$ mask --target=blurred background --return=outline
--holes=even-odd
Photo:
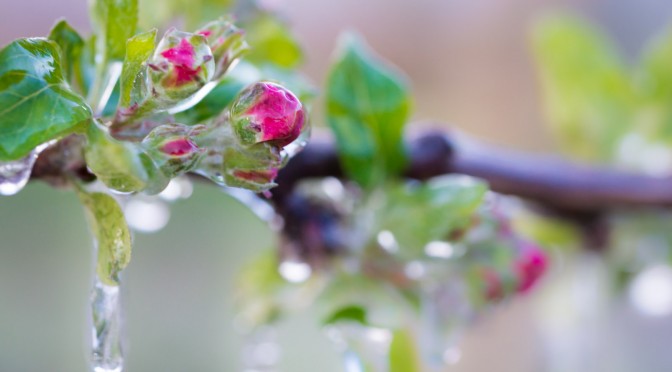
[[[285,0],[279,2],[304,48],[307,58],[304,71],[319,85],[324,81],[332,49],[341,30],[354,29],[362,33],[375,50],[405,71],[413,85],[416,120],[443,123],[499,144],[535,152],[553,152],[554,144],[543,123],[539,89],[529,47],[529,30],[534,20],[547,11],[570,9],[599,24],[617,42],[627,60],[635,59],[645,41],[672,21],[672,2],[665,0],[616,1],[460,0],[338,0]],[[274,243],[272,233],[243,206],[214,188],[198,185],[191,198],[171,206],[172,217],[165,229],[152,235],[136,234],[132,263],[124,275],[128,347],[128,372],[163,371],[237,371],[242,339],[233,326],[232,281],[236,267]],[[93,268],[91,243],[82,211],[74,194],[51,189],[41,184],[32,184],[15,197],[0,197],[0,371],[87,371],[86,347],[88,300]],[[568,290],[583,287],[581,280],[556,280],[577,273],[559,270],[534,294],[504,306],[469,329],[465,337],[461,362],[452,371],[576,371],[569,362],[566,368],[549,368],[546,348],[553,347],[558,358],[572,358],[573,339],[568,331],[566,341],[544,342],[545,330],[563,327],[563,313],[542,321],[535,313],[555,300],[551,297],[539,298],[545,289]],[[601,333],[583,339],[582,348],[591,352],[576,358],[586,371],[672,371],[672,359],[664,346],[672,343],[672,317],[643,318],[625,303],[598,317],[589,311],[581,316]],[[0,9],[0,45],[19,37],[46,35],[57,18],[65,17],[83,34],[90,30],[85,0],[3,0]],[[317,327],[310,311],[283,324],[279,336],[283,355],[282,370],[290,372],[342,371],[339,357]],[[322,121],[319,100],[312,120],[316,126]],[[592,272],[597,268],[588,264],[572,269]],[[582,292],[573,290],[578,302]]]

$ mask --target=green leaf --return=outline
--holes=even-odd
[[[326,98],[327,104],[327,120],[336,137],[342,163],[349,176],[364,187],[371,187],[379,183],[388,176],[396,175],[403,170],[406,163],[406,156],[403,140],[403,127],[407,120],[411,104],[407,87],[398,73],[372,54],[365,45],[354,36],[348,35],[342,38],[340,51],[328,77]]]
[[[88,167],[107,187],[120,192],[137,192],[145,190],[150,193],[159,192],[166,186],[169,181],[157,168],[148,156],[141,149],[138,144],[127,142],[119,141],[111,137],[106,131],[97,124],[91,124],[87,134],[87,143],[84,150],[85,159]]]
[[[639,130],[653,142],[663,141],[668,145],[672,143],[672,107],[669,103],[672,99],[672,72],[670,68],[672,64],[672,26],[668,26],[666,30],[648,44],[638,67],[636,78],[637,88],[642,100],[639,106],[641,113],[636,122]]]
[[[146,62],[151,56],[155,48],[157,30],[154,29],[147,32],[136,35],[128,40],[126,46],[126,55],[123,63],[122,72],[120,80],[121,95],[119,107],[129,107],[134,100],[133,91],[138,84],[137,80]],[[136,101],[143,97],[138,97],[135,100]]]
[[[85,207],[88,222],[97,244],[97,274],[100,280],[106,285],[117,286],[119,282],[118,274],[129,264],[131,256],[131,236],[122,211],[116,200],[109,195],[102,193],[94,193],[88,194],[82,191],[78,194]]]
[[[292,69],[298,67],[301,63],[303,59],[303,55],[300,44],[296,40],[291,33],[287,25],[271,13],[260,13],[250,21],[245,23],[244,26],[246,33],[245,37],[251,49],[246,55],[245,59],[258,65],[271,64],[287,69]]]
[[[389,353],[389,372],[418,372],[422,371],[417,347],[413,335],[407,329],[399,329],[394,331]]]
[[[97,51],[102,58],[104,64],[112,60],[116,60],[120,61],[124,59],[127,40],[132,37],[135,33],[138,21],[138,0],[92,0],[91,5],[91,16],[93,25],[97,35]]]
[[[630,79],[622,60],[609,40],[601,33],[582,20],[570,17],[558,16],[546,19],[538,24],[534,31],[534,49],[544,93],[547,118],[565,151],[580,158],[606,162],[612,159],[618,142],[633,120],[633,107],[635,103],[635,97]]]
[[[435,178],[423,184],[399,185],[390,185],[387,189],[387,201],[380,213],[379,231],[386,230],[392,232],[401,249],[400,254],[415,257],[424,256],[424,246],[433,241],[442,241],[449,240],[450,233],[458,229],[466,228],[472,222],[473,218],[483,201],[488,188],[484,182],[470,177],[449,175]]]
[[[355,305],[344,307],[338,310],[323,322],[323,325],[328,325],[335,324],[341,322],[354,322],[359,323],[363,325],[367,325],[366,315],[366,311],[363,307]]]
[[[20,39],[11,43],[0,51],[0,134],[0,161],[15,160],[26,155],[37,146],[45,142],[72,133],[78,129],[78,125],[89,121],[92,115],[83,98],[72,91],[65,81],[61,65],[61,56],[55,42],[44,39]]]
[[[65,20],[61,20],[53,27],[48,38],[56,43],[60,47],[61,53],[61,64],[64,74],[65,79],[71,84],[78,87],[81,94],[83,92],[83,80],[81,66],[81,56],[85,44],[78,32],[71,27]]]
[[[230,9],[235,1],[231,0],[144,0],[140,2],[140,23],[142,27],[146,29],[159,26],[164,26],[178,18],[184,21],[184,28],[188,30],[194,30],[203,23],[216,18],[221,15],[230,13]]]

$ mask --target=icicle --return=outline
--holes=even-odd
[[[0,195],[11,196],[21,191],[25,186],[30,178],[33,166],[39,154],[44,150],[56,142],[57,141],[50,141],[39,146],[32,151],[26,156],[18,160],[7,162],[0,162]]]
[[[94,372],[121,372],[123,369],[123,359],[121,341],[121,324],[122,320],[120,302],[120,290],[119,286],[110,286],[102,283],[96,275],[96,277],[91,298],[91,307],[93,320],[92,335],[92,366]]]
[[[424,269],[427,273],[421,281],[420,349],[422,353],[423,360],[426,365],[425,369],[429,371],[443,371],[447,365],[453,365],[459,361],[461,354],[458,346],[463,329],[471,320],[474,315],[473,309],[470,305],[466,284],[459,273],[451,273],[455,268],[444,262],[437,264],[433,262],[426,265]]]
[[[276,341],[276,330],[271,326],[264,326],[264,327],[253,331],[247,335],[242,351],[243,367],[243,372],[273,372],[278,370],[277,365],[281,356],[281,350],[279,345]]]

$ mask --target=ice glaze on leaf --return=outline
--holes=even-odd
[[[136,35],[129,39],[126,45],[126,55],[124,61],[120,80],[121,88],[121,96],[119,106],[124,108],[130,106],[133,101],[133,91],[136,84],[136,80],[141,72],[146,61],[152,56],[155,46],[157,31],[158,30],[154,29],[147,32]]]
[[[85,207],[88,222],[97,244],[97,273],[99,278],[104,284],[114,286],[118,285],[118,274],[130,263],[131,253],[131,236],[122,211],[115,199],[105,193],[90,193],[80,192],[79,196]]]
[[[370,187],[380,182],[388,176],[397,175],[406,165],[406,156],[403,141],[403,127],[407,120],[411,104],[407,87],[400,75],[372,54],[364,44],[352,35],[346,35],[341,42],[341,49],[328,77],[326,94],[327,108],[327,120],[336,137],[342,163],[349,176],[364,187]]]
[[[120,61],[124,59],[127,40],[132,37],[135,33],[138,21],[138,0],[93,0],[91,3],[91,17],[97,36],[97,49],[103,59],[103,63],[112,60],[116,60]]]
[[[23,157],[40,144],[74,132],[79,124],[88,122],[92,115],[83,98],[73,92],[64,79],[59,50],[55,42],[44,39],[18,39],[0,51],[0,134],[0,161],[14,160]]]
[[[397,185],[389,186],[387,190],[387,203],[380,213],[381,222],[379,227],[380,231],[386,230],[393,233],[401,249],[400,254],[416,258],[424,254],[424,246],[433,241],[447,240],[451,232],[470,223],[478,208],[481,204],[487,191],[487,185],[479,180],[464,176],[442,176],[430,180],[424,184],[412,185]]]

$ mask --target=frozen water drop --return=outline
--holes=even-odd
[[[124,209],[125,216],[130,227],[137,231],[149,233],[158,231],[164,228],[168,223],[170,219],[170,210],[166,202],[156,197],[152,197],[145,199],[133,199],[129,200]]]
[[[395,253],[399,251],[399,246],[393,233],[387,230],[382,230],[384,231],[379,232],[377,236],[377,241],[380,247],[391,253]]]
[[[244,368],[243,369],[244,372],[268,372],[277,371],[276,367],[280,360],[281,356],[281,350],[279,345],[276,341],[275,329],[269,326],[258,329],[247,335],[241,354]]]
[[[448,242],[440,241],[432,241],[427,244],[424,248],[425,252],[427,256],[435,258],[448,259],[452,257],[454,253],[454,249],[452,244]]]
[[[636,276],[632,282],[629,289],[629,299],[636,309],[645,315],[653,317],[660,317],[672,314],[672,268],[666,265],[657,265],[648,267]]]
[[[306,281],[310,276],[312,272],[311,267],[307,263],[296,261],[284,261],[279,266],[278,270],[282,277],[288,281],[294,283],[300,283]]]
[[[0,162],[0,195],[11,196],[21,191],[25,186],[30,178],[33,166],[39,154],[48,147],[52,145],[56,141],[51,141],[37,147],[26,156],[18,160],[6,162]]]
[[[251,191],[239,188],[221,186],[222,190],[226,193],[231,196],[250,209],[254,215],[255,215],[260,219],[273,227],[278,227],[278,217],[272,205],[258,196],[258,195]]]
[[[282,152],[282,157],[287,160],[292,158],[307,146],[311,133],[310,128],[305,129],[302,133],[297,137],[298,138],[283,148]]]
[[[193,186],[190,180],[186,176],[181,176],[171,180],[168,185],[158,196],[167,201],[175,201],[179,199],[187,199],[192,195],[193,191]]]
[[[121,343],[121,312],[119,287],[107,285],[101,282],[97,276],[94,286],[91,299],[91,307],[93,320],[92,337],[92,367],[95,372],[121,372],[123,368],[123,357]]]

